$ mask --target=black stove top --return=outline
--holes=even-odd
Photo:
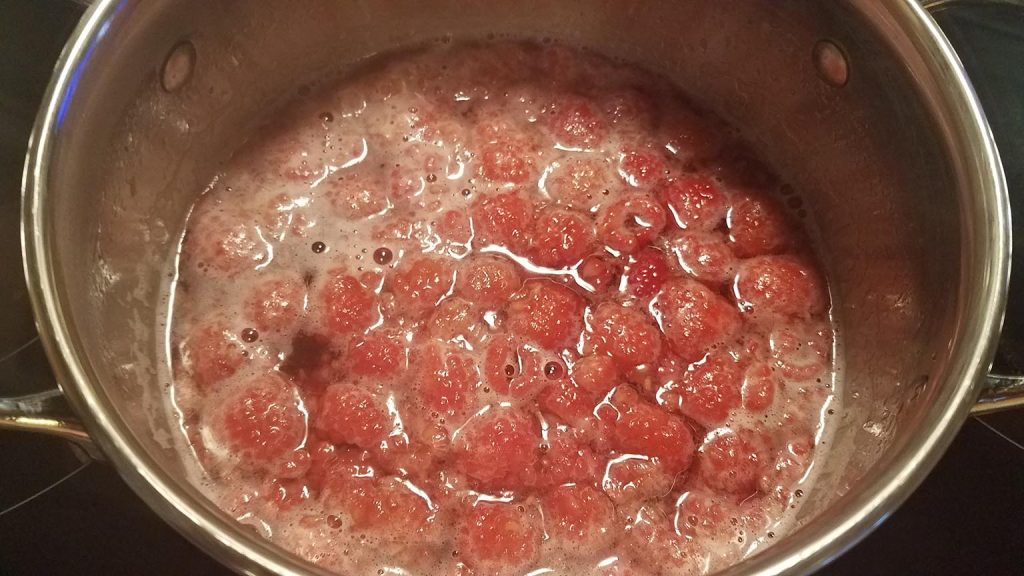
[[[61,440],[27,434],[0,432],[0,568],[0,576],[108,574],[188,575],[226,575],[231,574],[169,528],[134,495],[109,465],[90,461]],[[970,419],[936,469],[910,499],[867,539],[821,572],[825,575],[903,575],[1024,574],[1024,423],[1021,411]],[[35,334],[21,272],[18,225],[21,168],[30,127],[54,62],[80,13],[69,1],[4,0],[0,25],[0,42],[6,54],[0,61],[0,248],[0,293],[8,301],[0,321],[0,395],[16,395],[46,388],[51,378]],[[1005,5],[975,6],[969,13],[955,2],[938,15],[971,72],[986,105],[1005,162],[1016,214],[1024,214],[1024,42],[1024,11]],[[1024,352],[1024,297],[1011,297],[1006,341],[996,365],[1007,371],[1019,372],[1024,364],[1014,352]],[[1015,292],[1024,291],[1023,266],[1014,273]]]

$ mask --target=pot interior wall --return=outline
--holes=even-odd
[[[168,256],[190,205],[220,164],[253,128],[254,119],[324,71],[343,68],[379,52],[445,35],[481,37],[490,32],[557,39],[643,64],[674,79],[696,101],[732,121],[751,144],[802,196],[819,229],[819,250],[830,274],[844,351],[843,409],[830,457],[820,462],[822,476],[803,509],[810,519],[848,492],[857,491],[866,473],[914,432],[919,417],[937,393],[959,305],[961,244],[957,180],[919,84],[896,36],[878,34],[855,2],[631,2],[600,0],[498,2],[439,0],[426,3],[409,0],[311,0],[298,9],[289,0],[211,2],[124,1],[95,47],[61,121],[64,138],[50,183],[54,256],[64,288],[61,298],[96,381],[142,449],[170,472],[181,468],[171,440],[172,424],[146,408],[143,391],[164,386],[152,358],[161,344],[157,322]],[[193,77],[180,91],[169,95],[159,87],[158,70],[172,46],[187,38],[199,55]],[[833,39],[847,54],[851,73],[846,87],[834,88],[819,80],[812,62],[812,48],[821,39]]]

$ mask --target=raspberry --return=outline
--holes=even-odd
[[[420,318],[432,311],[451,290],[454,282],[454,270],[449,263],[439,258],[427,256],[421,256],[400,264],[391,280],[390,287],[400,312],[411,318]]]
[[[531,201],[518,192],[513,191],[485,196],[472,206],[472,216],[480,245],[496,244],[518,253],[527,248],[529,243],[528,232],[531,229],[534,215],[534,207]]]
[[[780,206],[770,198],[763,194],[751,192],[734,195],[732,206],[728,213],[729,238],[735,255],[743,258],[784,252],[795,244],[795,234],[788,219]]]
[[[449,210],[442,214],[435,225],[435,229],[440,238],[450,243],[464,245],[469,243],[472,238],[472,227],[470,218],[466,212],[455,210]]]
[[[363,219],[386,210],[390,204],[383,184],[365,176],[350,173],[342,176],[332,176],[320,187],[331,206],[335,215],[345,219],[354,220]]]
[[[729,503],[704,490],[694,489],[683,493],[677,500],[675,514],[673,522],[676,533],[691,538],[711,537],[716,538],[727,538],[735,529],[730,524],[730,518],[738,515],[738,510],[734,510]]]
[[[555,349],[571,345],[578,338],[582,324],[582,318],[584,306],[582,299],[571,290],[551,280],[529,280],[510,302],[508,308],[508,324],[512,333],[524,338],[529,342],[548,349]]]
[[[609,94],[602,100],[602,108],[611,123],[618,126],[632,128],[644,131],[648,130],[655,122],[656,106],[650,96],[636,89],[623,89]]]
[[[748,497],[758,490],[758,481],[767,464],[768,444],[763,434],[751,429],[732,430],[715,430],[699,449],[698,464],[699,476],[710,488],[742,497]]]
[[[564,426],[555,426],[548,429],[548,447],[541,459],[541,471],[538,477],[538,482],[541,487],[549,487],[572,483],[592,482],[599,473],[599,462],[593,451],[582,439],[578,431]]]
[[[561,422],[571,425],[575,425],[586,419],[591,413],[596,403],[588,391],[584,390],[568,380],[559,380],[548,385],[540,394],[538,398],[538,404],[543,412],[554,415]]]
[[[300,411],[293,393],[283,381],[276,377],[266,377],[249,382],[246,386],[213,405],[217,415],[213,424],[213,435],[221,439],[230,451],[237,456],[246,468],[261,470],[274,470],[279,462],[301,447],[306,431],[305,415]]]
[[[645,456],[625,455],[613,459],[607,463],[602,481],[602,488],[608,497],[618,505],[622,505],[664,496],[670,492],[675,481],[675,474],[662,465]]]
[[[589,158],[570,157],[552,164],[545,176],[541,181],[541,190],[561,205],[578,210],[591,210],[607,198],[612,188],[616,187],[611,165],[608,161]]]
[[[393,374],[402,370],[405,362],[404,348],[399,339],[400,335],[380,330],[376,330],[364,336],[356,338],[350,342],[348,353],[348,361],[351,372],[356,375],[365,376],[376,376]]]
[[[823,312],[826,306],[823,284],[815,270],[796,257],[783,255],[753,258],[740,265],[734,288],[735,297],[741,309],[755,319],[774,320],[790,317],[805,318]]]
[[[679,412],[703,426],[710,428],[723,423],[731,411],[741,404],[741,388],[743,384],[743,370],[736,360],[729,354],[715,352],[708,355],[702,361],[692,364],[683,374],[677,388],[669,396],[674,399]]]
[[[426,500],[409,489],[404,483],[393,478],[378,479],[371,467],[355,466],[340,461],[329,471],[322,498],[328,511],[338,510],[348,514],[353,529],[386,529],[391,533],[402,531],[403,535],[425,528],[433,515]]]
[[[392,427],[392,419],[383,403],[370,392],[349,384],[334,384],[327,388],[320,402],[320,408],[316,420],[315,427],[322,436],[336,444],[350,444],[364,449],[379,445],[388,435]]]
[[[456,543],[460,555],[468,565],[484,574],[496,574],[511,570],[520,570],[530,565],[536,560],[542,536],[535,517],[530,511],[524,511],[522,506],[514,502],[494,502],[478,501],[458,524]]]
[[[780,387],[782,383],[770,366],[762,362],[757,362],[749,367],[745,373],[742,388],[742,404],[745,409],[755,413],[761,413],[768,409],[773,403],[776,389]]]
[[[655,361],[661,354],[661,337],[659,331],[647,314],[632,308],[626,308],[616,304],[605,303],[598,306],[590,321],[593,331],[591,341],[593,347],[599,352],[608,354],[623,367],[645,364]]]
[[[494,141],[483,144],[480,149],[481,176],[491,182],[506,184],[523,184],[530,180],[534,170],[534,163],[531,157],[529,143],[524,139],[505,136],[499,136]]]
[[[183,241],[182,259],[193,269],[202,274],[213,274],[223,277],[233,277],[243,272],[250,271],[267,261],[270,247],[258,234],[258,230],[247,221],[246,215],[212,208],[204,203],[199,205]]]
[[[491,256],[479,256],[471,260],[459,278],[458,287],[460,293],[468,300],[486,308],[494,308],[503,307],[511,296],[519,289],[522,283],[515,264],[505,259]]]
[[[719,287],[732,282],[739,264],[724,236],[716,232],[691,232],[687,231],[679,234],[669,243],[680,267],[688,274],[710,287]]]
[[[438,346],[430,346],[417,361],[419,373],[416,382],[419,394],[428,408],[444,414],[453,414],[466,406],[478,380],[477,367],[471,358],[464,354]]]
[[[664,160],[657,151],[649,147],[638,146],[624,149],[619,155],[619,166],[618,170],[621,177],[632,187],[649,187],[664,178],[666,168]]]
[[[566,267],[576,263],[593,250],[594,244],[594,226],[590,219],[581,214],[559,208],[551,208],[539,214],[533,225],[530,250],[531,259],[539,265],[554,268]]]
[[[613,529],[614,511],[611,501],[601,492],[587,485],[569,485],[557,487],[543,495],[542,506],[548,533],[557,538],[572,542],[592,544],[606,543],[615,536]]]
[[[632,262],[628,265],[625,272],[627,290],[639,298],[647,299],[653,297],[660,289],[669,276],[669,269],[663,253],[653,248],[645,248],[635,255]]]
[[[711,178],[701,175],[692,175],[671,179],[658,188],[657,193],[658,198],[667,205],[679,228],[692,231],[708,232],[720,225],[725,218],[729,207],[727,199]]]
[[[607,131],[605,119],[601,117],[600,112],[586,99],[576,96],[568,96],[562,101],[555,104],[554,111],[550,119],[549,127],[556,142],[562,146],[575,149],[590,149],[598,145],[604,138]]]
[[[606,246],[622,254],[633,254],[651,242],[666,226],[666,217],[664,209],[650,195],[640,194],[631,194],[620,198],[600,209],[597,222],[598,236]]]
[[[261,331],[274,332],[286,332],[294,326],[304,311],[306,290],[301,281],[287,277],[279,277],[264,281],[257,285],[250,294],[246,301],[247,314],[253,321],[256,328]]]
[[[600,293],[615,286],[618,281],[619,270],[616,264],[609,257],[593,255],[584,259],[578,267],[577,272],[582,287],[589,292]]]
[[[736,336],[741,328],[742,322],[739,314],[731,304],[696,281],[687,279],[667,281],[655,303],[655,308],[660,315],[662,327],[666,337],[672,348],[684,361],[691,362],[698,360],[706,354],[708,350]]]
[[[585,390],[597,395],[603,396],[621,383],[619,368],[609,356],[595,355],[581,357],[573,366],[570,376],[573,382]]]
[[[806,324],[779,325],[774,327],[769,336],[769,352],[774,364],[786,378],[797,380],[809,380],[822,377],[828,368],[832,344],[831,331],[827,324],[810,323]]]
[[[495,488],[512,489],[532,484],[536,478],[539,461],[540,430],[537,422],[515,411],[504,409],[493,409],[475,417],[463,428],[455,439],[454,454],[456,467],[477,485],[483,488]]]
[[[649,457],[662,464],[671,475],[685,471],[690,465],[694,452],[694,443],[690,429],[682,419],[640,399],[634,390],[620,386],[615,392],[609,402],[608,411],[598,411],[602,420],[607,422],[610,428],[610,439],[612,447],[621,452]],[[607,412],[615,412],[611,416]]]
[[[485,375],[488,383],[495,392],[515,398],[532,398],[549,382],[543,370],[548,362],[557,361],[557,356],[540,351],[531,346],[517,343],[508,336],[498,336],[485,349]]]
[[[200,389],[209,390],[215,385],[235,374],[245,361],[244,351],[238,336],[229,331],[223,321],[217,320],[200,326],[185,339],[181,347],[183,366]]]
[[[478,338],[481,329],[479,323],[479,313],[471,303],[461,298],[455,297],[449,297],[442,301],[437,307],[430,319],[429,326],[431,335],[441,340],[448,341],[462,341],[475,342]]]
[[[328,271],[319,293],[319,300],[322,307],[322,314],[329,329],[340,334],[348,334],[365,330],[372,322],[377,313],[376,296],[356,279],[349,275],[341,267]]]

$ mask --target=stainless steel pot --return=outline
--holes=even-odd
[[[37,121],[25,170],[23,237],[27,273],[40,333],[63,392],[0,400],[0,426],[46,431],[96,445],[142,498],[177,529],[225,564],[247,574],[316,574],[321,572],[242,529],[187,483],[182,458],[169,440],[173,424],[144,402],[144,392],[162,386],[157,368],[160,289],[170,248],[196,193],[267,108],[325,70],[346,66],[374,53],[446,34],[458,37],[503,33],[557,38],[641,63],[673,78],[697,100],[742,128],[748,141],[801,192],[821,231],[820,249],[835,290],[845,361],[842,426],[802,511],[802,526],[780,542],[726,572],[730,574],[806,573],[815,570],[858,541],[906,498],[932,467],[970,412],[1021,403],[1021,379],[986,376],[999,332],[1010,261],[1009,212],[1003,172],[986,120],[956,55],[924,7],[911,0],[652,2],[597,0],[487,2],[480,0],[329,0],[245,2],[241,0],[101,0],[88,11],[63,53]],[[77,416],[59,410],[65,397]]]

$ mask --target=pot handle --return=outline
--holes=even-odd
[[[54,435],[80,444],[91,443],[89,436],[71,409],[59,388],[17,397],[4,398],[0,396],[0,429],[27,431]]]
[[[1024,89],[1024,71],[1019,64],[1024,58],[1024,4],[1018,0],[924,0],[920,3],[930,13],[952,44],[970,78],[985,112],[1002,157],[1017,161],[1004,161],[1004,170],[1010,194],[1011,213],[1024,214],[1024,137],[1024,102],[1019,98]],[[1003,329],[992,372],[985,380],[977,404],[971,412],[975,415],[1024,406],[1024,266],[1012,267],[1006,313]],[[1016,219],[1013,224],[1014,254],[1024,254],[1024,217]]]

